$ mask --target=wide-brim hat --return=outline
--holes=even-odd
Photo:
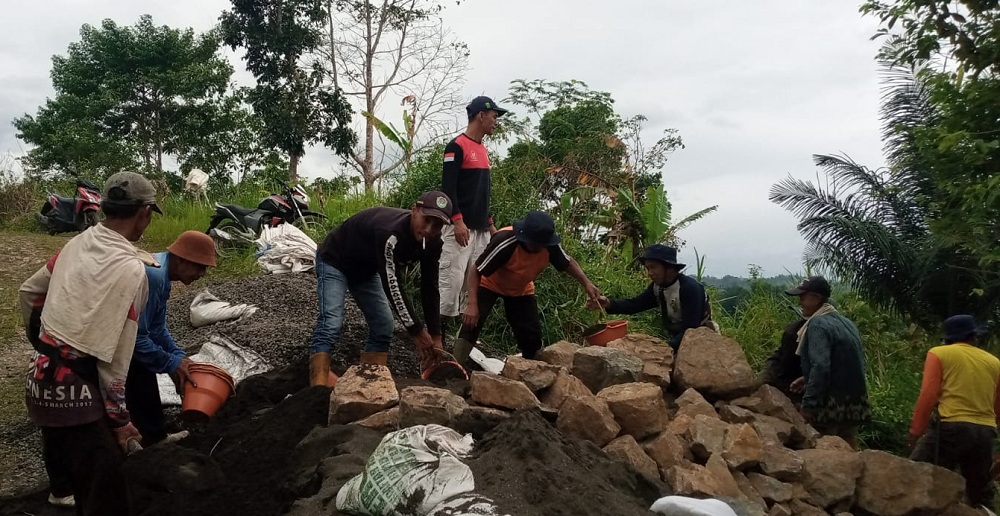
[[[686,264],[677,262],[677,249],[663,244],[654,244],[645,249],[645,251],[635,259],[643,261],[649,260],[653,260],[681,269],[685,268]]]
[[[962,314],[950,317],[945,320],[943,324],[943,333],[942,338],[947,341],[955,341],[964,339],[973,334],[979,336],[986,333],[986,327],[983,325],[978,325],[972,315]]]
[[[513,227],[517,240],[523,243],[544,246],[550,246],[560,244],[560,237],[556,234],[555,229],[554,222],[550,216],[541,211],[533,210],[528,213],[524,218],[513,223]]]
[[[167,249],[169,253],[190,262],[207,267],[217,267],[215,242],[211,237],[202,232],[192,230],[188,230],[181,234]]]

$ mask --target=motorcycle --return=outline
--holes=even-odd
[[[251,246],[260,235],[263,227],[274,227],[287,222],[306,229],[319,223],[318,219],[327,218],[323,213],[309,210],[309,196],[301,185],[283,187],[281,194],[273,194],[261,200],[256,208],[247,208],[233,204],[215,204],[215,212],[211,220],[207,233],[215,240],[217,252],[221,256],[227,256],[229,248]]]
[[[51,235],[64,232],[82,231],[98,223],[101,200],[100,188],[86,180],[76,179],[76,195],[72,197],[63,197],[53,193],[49,193],[45,202],[36,216],[37,222]]]

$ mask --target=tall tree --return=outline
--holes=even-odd
[[[461,101],[460,92],[467,66],[468,48],[445,27],[439,16],[443,3],[437,0],[384,0],[378,1],[328,0],[329,18],[324,44],[318,49],[319,61],[328,81],[345,92],[364,115],[361,142],[351,151],[349,163],[363,178],[366,191],[370,191],[380,179],[408,163],[412,156],[452,130],[455,110]],[[392,122],[397,116],[383,106],[387,100],[402,100],[402,131],[396,129]],[[386,142],[393,142],[397,148],[390,147]]]
[[[162,172],[164,155],[183,153],[197,146],[205,132],[190,130],[192,118],[204,117],[226,94],[233,69],[218,53],[219,39],[215,32],[196,35],[193,31],[154,25],[151,16],[145,15],[132,27],[120,26],[111,20],[105,20],[100,27],[85,25],[80,30],[81,40],[70,45],[67,54],[54,56],[51,75],[56,96],[48,100],[35,116],[26,115],[13,121],[20,138],[35,146],[24,160],[29,168],[67,172],[112,172],[128,167],[144,166],[146,170]]]
[[[244,47],[247,69],[256,77],[257,85],[248,91],[248,101],[263,122],[262,141],[267,148],[278,149],[289,156],[289,177],[292,182],[298,182],[298,164],[309,144],[322,143],[339,155],[347,156],[357,138],[350,127],[351,111],[339,88],[322,86],[322,72],[316,67],[308,67],[304,59],[315,51],[322,42],[322,31],[328,19],[328,4],[319,0],[233,0],[232,9],[223,13],[221,19],[223,42],[233,48]]]

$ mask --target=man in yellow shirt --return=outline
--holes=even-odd
[[[1000,412],[1000,359],[978,347],[978,338],[983,332],[971,315],[957,315],[944,320],[944,345],[932,348],[927,354],[921,390],[915,409],[907,443],[912,448],[911,460],[933,463],[952,470],[959,468],[966,481],[966,492],[970,505],[992,508],[994,492],[990,471],[993,452],[993,442],[997,435],[997,416]],[[931,414],[936,406],[939,417],[935,425],[928,430]]]

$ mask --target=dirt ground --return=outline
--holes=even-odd
[[[206,426],[180,422],[177,408],[167,410],[169,430],[188,429],[192,435],[179,443],[154,445],[125,460],[133,514],[146,515],[291,514],[295,515],[338,514],[332,500],[340,486],[363,469],[365,462],[384,434],[352,425],[326,425],[331,389],[307,386],[308,343],[316,320],[315,277],[310,274],[288,274],[201,282],[189,288],[175,288],[168,306],[168,326],[180,345],[193,354],[214,333],[223,334],[262,355],[276,369],[241,382],[236,394]],[[481,438],[468,462],[475,473],[478,493],[493,498],[504,513],[532,516],[558,514],[592,516],[603,514],[646,515],[648,505],[662,493],[662,485],[652,484],[630,468],[610,460],[597,446],[563,436],[539,413],[520,413],[494,428],[475,422],[459,430]],[[0,425],[0,516],[17,515],[57,516],[69,513],[47,505],[47,479],[42,466],[38,431],[23,414],[23,373],[30,352],[15,312],[4,314],[9,328],[4,335],[0,372],[5,387]],[[8,251],[19,249],[18,260],[4,263],[5,301],[9,307],[16,299],[16,286],[47,259],[65,240],[14,236],[7,241]],[[260,310],[246,321],[194,329],[188,321],[189,305],[196,294],[205,288],[225,301],[256,304]],[[357,361],[368,331],[358,308],[349,301],[342,338],[333,355],[334,370],[340,372]],[[397,326],[389,364],[399,387],[419,385],[417,361],[406,334]],[[467,395],[468,381],[448,385],[453,392]],[[20,249],[34,247],[30,254]]]

